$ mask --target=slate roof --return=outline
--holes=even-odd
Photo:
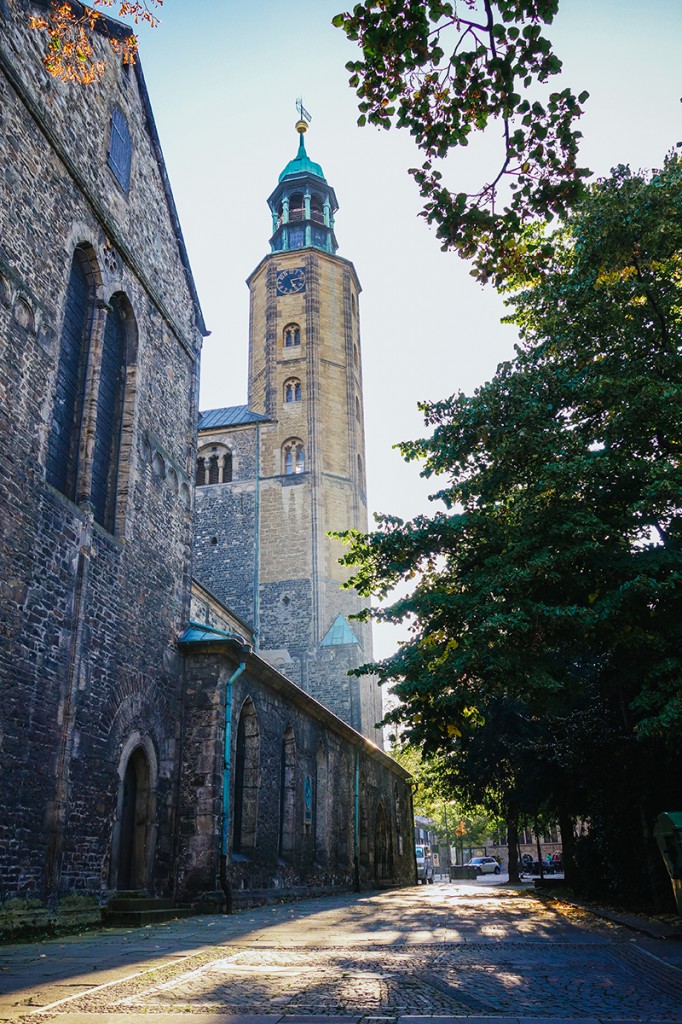
[[[201,430],[269,422],[268,417],[250,410],[247,405],[242,405],[204,411],[199,413],[198,429]]]

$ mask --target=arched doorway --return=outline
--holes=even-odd
[[[377,810],[375,822],[374,843],[374,869],[375,881],[392,878],[393,872],[393,862],[389,828],[383,804],[379,803]]]
[[[130,755],[120,785],[119,800],[116,887],[119,891],[144,889],[148,887],[152,820],[152,807],[149,763],[144,748],[139,745]]]

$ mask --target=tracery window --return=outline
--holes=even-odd
[[[286,404],[298,402],[302,401],[302,390],[300,380],[296,378],[291,378],[284,383],[284,400]]]
[[[122,482],[129,468],[133,433],[137,331],[133,311],[125,295],[117,292],[94,315],[97,266],[86,245],[80,245],[74,252],[67,290],[51,427],[46,460],[46,480],[73,501],[90,501],[95,521],[112,533],[117,527],[117,516],[125,513],[127,489]]]
[[[283,463],[283,470],[286,475],[299,474],[305,472],[305,460],[303,442],[298,438],[291,438],[286,441],[282,447]]]
[[[295,323],[291,323],[284,327],[283,335],[284,343],[284,347],[290,348],[291,347],[300,346],[301,342],[301,333],[300,326]]]

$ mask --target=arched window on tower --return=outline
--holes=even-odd
[[[300,379],[295,378],[291,378],[284,383],[284,400],[286,404],[301,402],[302,398],[302,392]]]
[[[356,394],[355,400],[356,410],[356,418],[358,422],[361,422],[361,407],[359,398]]]
[[[295,193],[290,197],[289,206],[289,221],[302,221],[304,218],[305,205],[304,204],[304,196],[300,193]]]
[[[305,461],[303,443],[299,438],[290,438],[284,444],[282,448],[283,462],[283,471],[285,475],[299,474],[305,472]]]
[[[226,445],[221,444],[205,445],[200,449],[197,457],[195,478],[197,486],[210,485],[231,482],[233,478],[233,455]]]
[[[311,206],[311,218],[315,223],[324,224],[324,212],[322,199],[317,195],[313,195],[311,198],[310,208]]]
[[[301,344],[301,333],[300,326],[295,323],[289,323],[284,329],[283,335],[284,345],[287,348],[298,346]]]

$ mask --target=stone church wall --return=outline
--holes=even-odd
[[[191,516],[196,381],[200,340],[195,306],[180,248],[139,71],[123,69],[107,49],[109,64],[104,81],[85,89],[49,80],[40,62],[38,37],[25,27],[31,4],[0,5],[0,573],[3,615],[0,654],[0,892],[44,897],[74,890],[102,891],[116,884],[123,776],[132,749],[144,749],[147,769],[144,794],[149,858],[139,866],[138,880],[161,892],[171,884],[171,826],[177,783],[181,659],[173,645],[189,611]],[[94,286],[94,324],[107,322],[112,294],[124,295],[131,311],[116,524],[112,531],[96,523],[88,499],[74,502],[45,480],[70,265],[76,245],[86,246]],[[125,114],[132,140],[132,179],[127,196],[118,186],[106,161],[113,106]],[[83,427],[80,459],[94,442],[92,424]],[[96,341],[91,341],[91,367],[99,361]]]
[[[230,826],[226,878],[235,894],[258,890],[284,890],[301,885],[351,889],[356,882],[355,850],[360,887],[414,883],[411,801],[407,774],[393,761],[255,655],[208,644],[188,655],[188,682],[185,715],[187,726],[180,819],[179,891],[186,896],[221,892],[220,849],[226,699],[231,701]],[[238,727],[240,714],[248,714],[251,751],[246,753],[246,769],[239,783]],[[239,849],[235,849],[235,824],[240,787],[244,804]],[[290,737],[291,762],[287,770],[282,766],[285,738]],[[358,763],[358,811],[356,828],[354,811],[356,758]],[[230,686],[228,682],[243,662],[245,669]],[[286,796],[282,791],[282,780],[289,770]],[[386,825],[377,829],[378,819]]]

